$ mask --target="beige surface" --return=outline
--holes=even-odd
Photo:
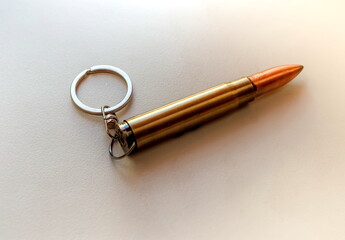
[[[1,2],[0,13],[0,105],[1,109],[0,124],[0,239],[256,239],[345,239],[345,97],[344,90],[345,28],[344,1],[224,1],[163,3],[159,1],[48,1],[8,1]],[[287,63],[303,64],[306,68],[291,84],[237,112],[187,134],[137,154],[125,161],[112,163],[107,152],[109,140],[104,131],[101,119],[84,114],[73,106],[69,97],[69,84],[79,72],[94,65],[107,64],[121,67],[133,79],[135,94],[131,105],[118,115],[123,119],[223,82],[257,72],[266,68]],[[96,107],[117,102],[124,92],[124,86],[109,77],[96,76],[87,80],[80,90],[81,99]]]

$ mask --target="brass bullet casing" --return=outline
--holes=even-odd
[[[178,135],[186,131],[197,127],[247,103],[255,99],[256,89],[252,82],[246,77],[230,82],[221,84],[190,96],[166,105],[145,113],[132,117],[118,124],[117,131],[120,143],[125,150],[134,143],[137,149],[145,147],[167,138]]]

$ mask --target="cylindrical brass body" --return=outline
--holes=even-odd
[[[135,141],[137,148],[141,148],[149,145],[166,138],[174,136],[193,128],[197,127],[202,124],[220,116],[227,112],[247,103],[255,99],[256,90],[251,81],[247,78],[242,78],[231,82],[224,83],[214,87],[166,105],[148,112],[129,118],[119,125],[121,129],[126,129],[126,136],[121,136],[128,146],[132,145],[127,141]]]

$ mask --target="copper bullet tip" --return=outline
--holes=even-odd
[[[263,94],[267,92],[278,88],[284,85],[293,79],[303,70],[303,66],[301,65],[292,64],[290,65],[284,65],[271,68],[258,73],[252,75],[248,77],[256,87],[258,96]]]

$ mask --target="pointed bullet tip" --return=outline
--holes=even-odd
[[[283,65],[279,67],[286,67],[284,68],[289,69],[295,71],[299,73],[303,70],[304,66],[302,65],[295,64],[292,64],[288,65]]]
[[[284,85],[293,79],[303,70],[304,66],[295,64],[292,64],[288,65],[283,65],[272,68],[266,70],[252,75],[248,77],[256,87],[258,96],[259,95],[261,95],[267,92],[278,88]]]

